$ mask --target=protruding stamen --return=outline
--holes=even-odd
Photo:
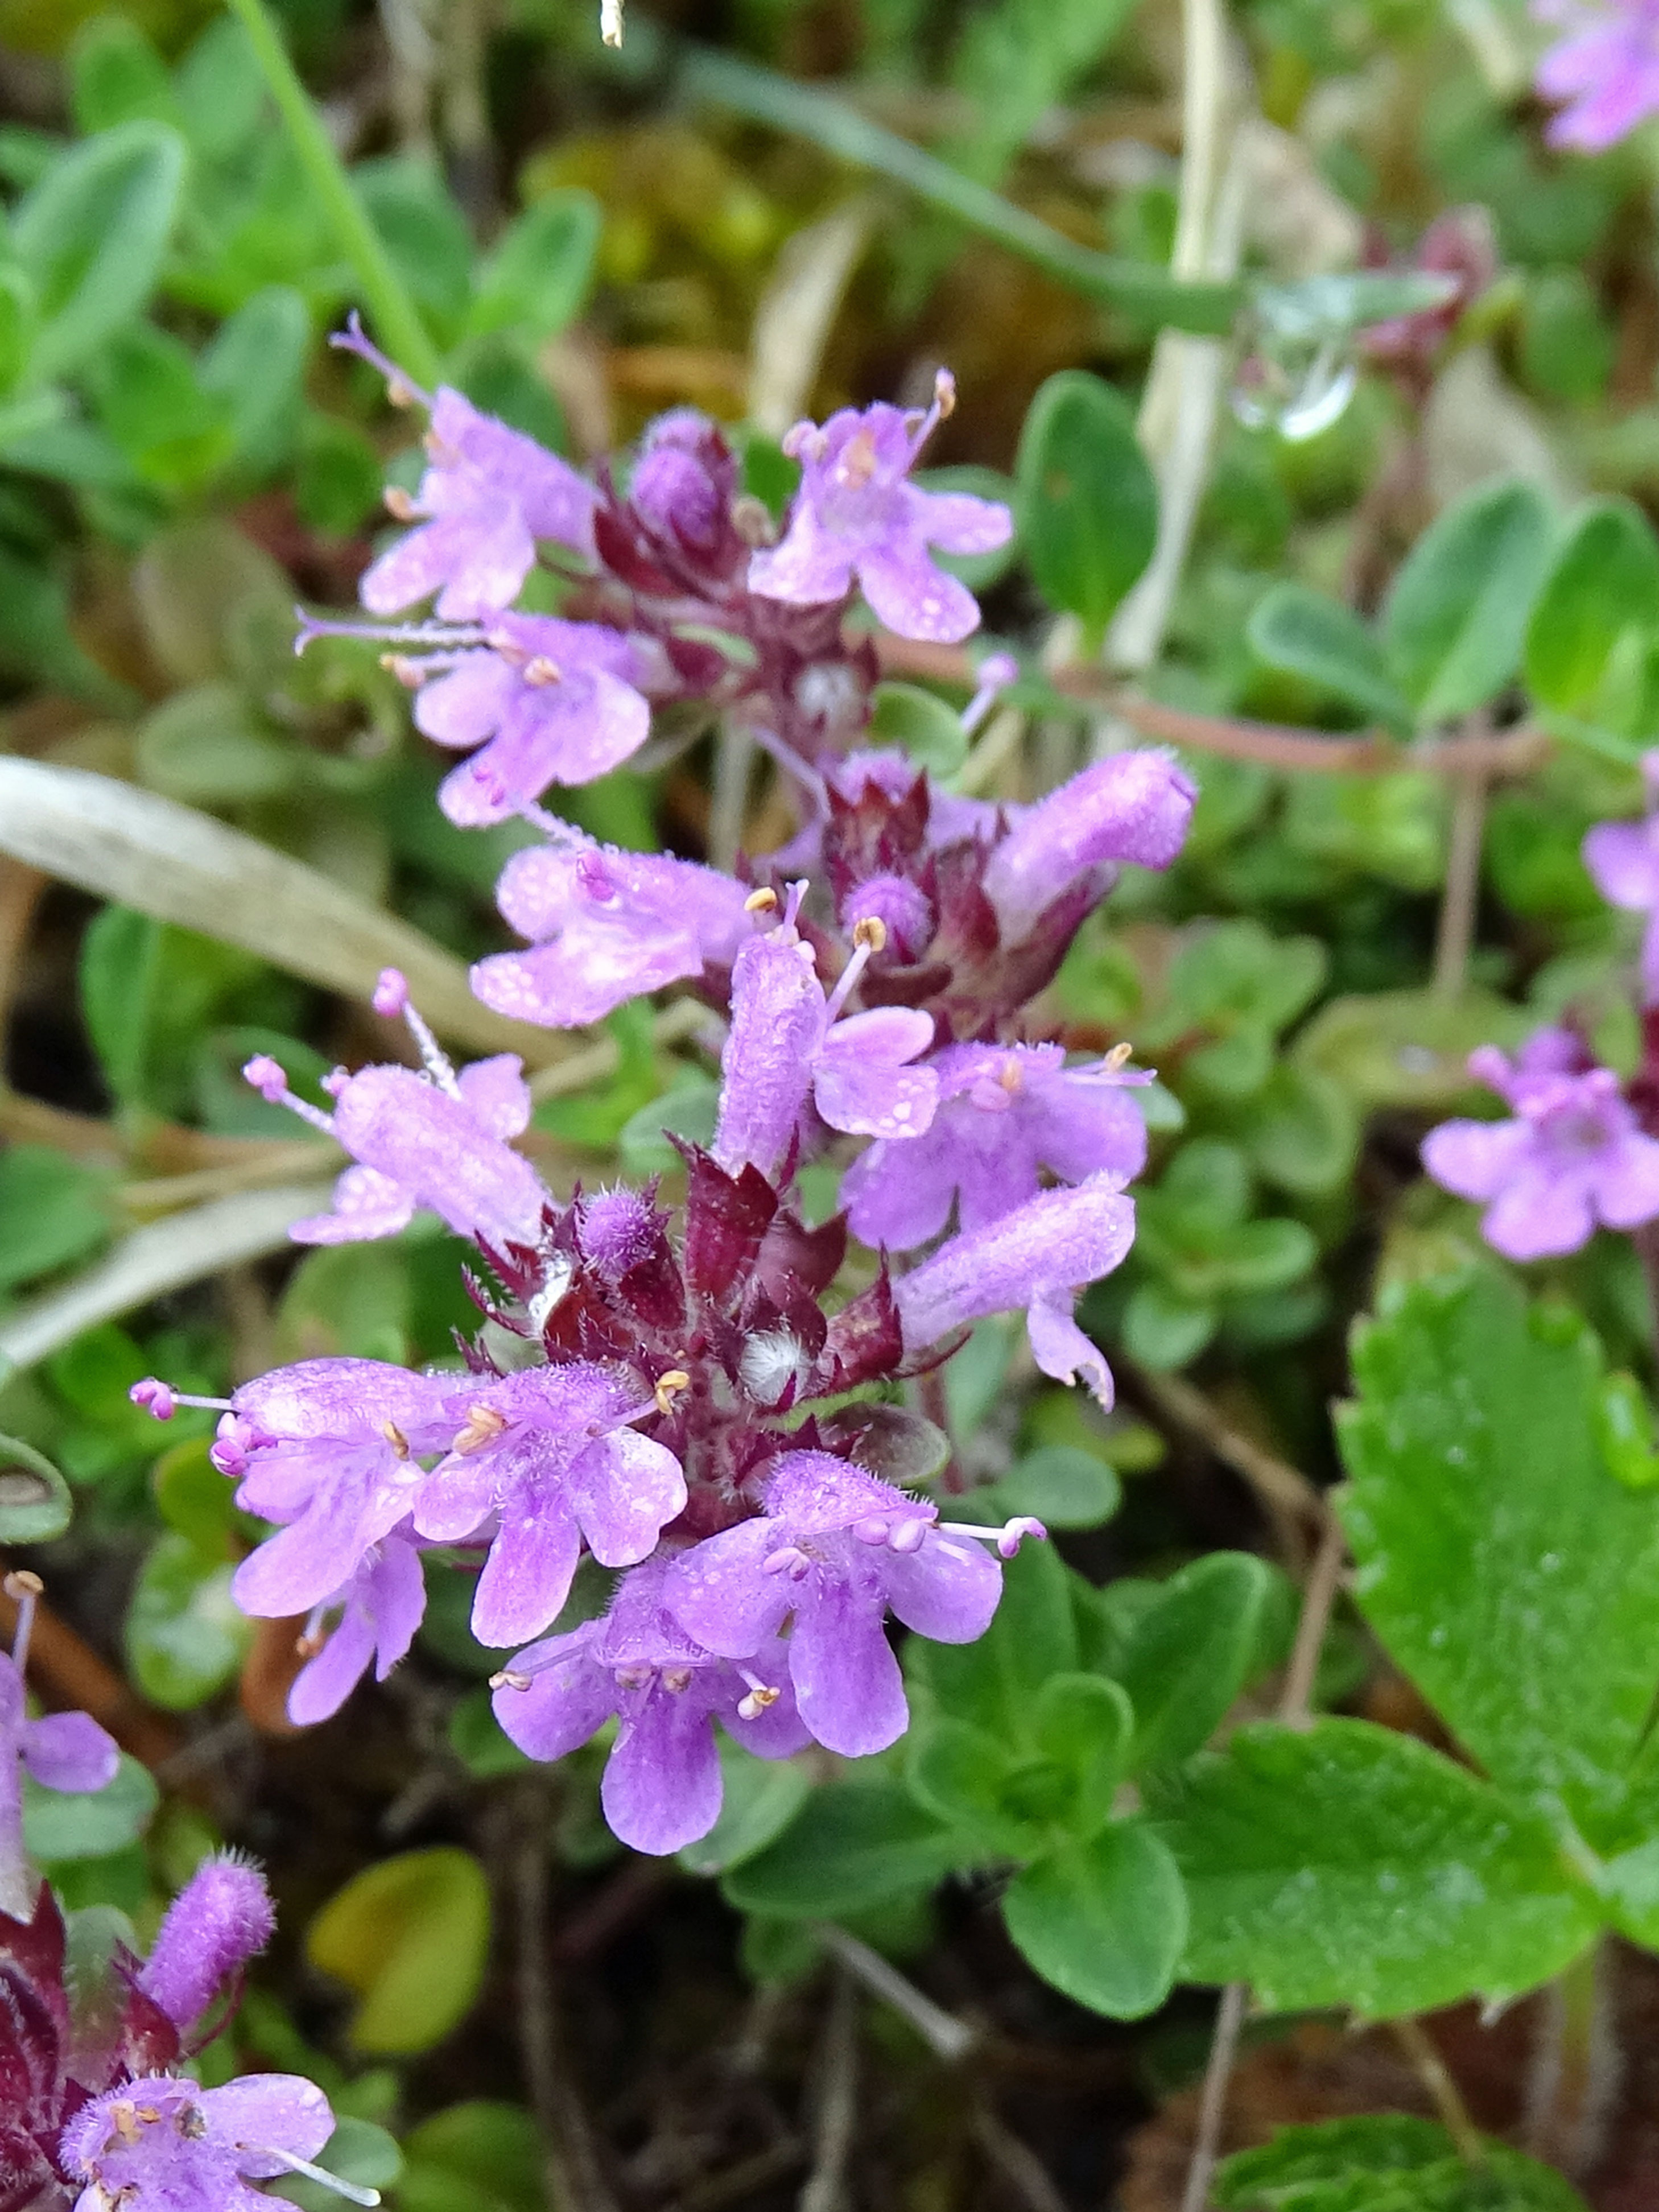
[[[469,1407],[466,1424],[453,1437],[452,1448],[456,1454],[463,1455],[477,1451],[498,1438],[508,1426],[507,1417],[486,1404],[479,1403]]]
[[[388,513],[398,521],[407,524],[416,520],[416,510],[412,495],[405,488],[396,484],[389,484],[383,491],[383,502]]]
[[[546,654],[536,654],[526,662],[522,671],[523,681],[539,689],[556,684],[562,681],[562,672],[557,664]]]
[[[31,1637],[37,1605],[45,1589],[40,1577],[29,1571],[19,1570],[8,1573],[0,1587],[16,1607],[11,1657],[20,1680],[26,1674]]]
[[[404,1012],[409,1004],[410,993],[407,980],[399,969],[389,967],[380,971],[370,1001],[375,1012],[384,1018],[393,1018]]]
[[[346,331],[331,333],[329,343],[332,349],[352,353],[378,370],[386,379],[388,400],[395,406],[404,407],[416,401],[430,410],[432,403],[430,396],[367,338],[356,309],[349,315]]]
[[[984,721],[1000,694],[1019,678],[1019,665],[1012,654],[994,652],[982,661],[976,671],[976,689],[960,720],[965,736],[972,737]]]
[[[769,887],[763,886],[751,892],[744,901],[744,911],[752,914],[763,914],[775,912],[778,909],[780,902],[776,890]]]
[[[852,1533],[860,1541],[871,1546],[885,1546],[891,1533],[890,1522],[878,1516],[871,1516],[854,1522]]]
[[[866,948],[873,955],[884,951],[888,939],[887,926],[878,916],[872,914],[863,917],[854,926],[853,939],[855,948]]]
[[[690,1668],[683,1667],[662,1671],[660,1678],[664,1688],[673,1694],[682,1694],[690,1686],[693,1671]]]
[[[837,1018],[856,987],[874,951],[885,943],[885,927],[873,916],[859,922],[854,931],[854,949],[826,1000],[825,1020],[831,1023]],[[866,933],[872,930],[879,933],[879,943],[874,935]]]
[[[258,1054],[251,1059],[242,1068],[243,1078],[270,1103],[281,1104],[331,1138],[335,1133],[331,1118],[301,1098],[289,1088],[285,1071],[270,1055]]]
[[[1125,1066],[1131,1058],[1133,1048],[1129,1041],[1125,1040],[1114,1046],[1104,1056],[1103,1066],[1106,1070],[1115,1073]]]
[[[488,1686],[492,1691],[507,1687],[520,1692],[528,1691],[532,1679],[530,1675],[510,1669],[503,1669],[489,1677]]]
[[[1013,1516],[1000,1528],[981,1524],[939,1522],[939,1533],[969,1537],[977,1540],[993,1543],[1005,1560],[1015,1556],[1024,1538],[1046,1540],[1048,1534],[1045,1525],[1033,1516]]]
[[[410,1457],[410,1447],[408,1438],[397,1425],[389,1419],[381,1424],[381,1433],[392,1448],[395,1457],[400,1462],[405,1462]]]
[[[657,1410],[664,1415],[670,1414],[675,1397],[690,1387],[691,1377],[685,1370],[673,1369],[659,1377],[654,1387],[653,1396]]]
[[[600,13],[601,41],[609,47],[620,48],[623,42],[623,0],[601,0]]]
[[[769,1686],[740,1665],[734,1669],[748,1686],[747,1694],[739,1701],[737,1710],[739,1717],[746,1721],[754,1721],[779,1701],[782,1694],[781,1686]]]
[[[809,1556],[797,1546],[785,1545],[766,1557],[763,1563],[763,1572],[770,1575],[787,1573],[794,1579],[799,1579],[808,1571],[811,1563]]]
[[[308,2160],[281,2148],[262,2145],[240,2145],[243,2148],[280,2162],[284,2167],[328,2189],[352,2204],[373,2209],[383,2202],[378,2190],[347,2181]]]
[[[131,1386],[128,1395],[131,1401],[149,1412],[155,1420],[170,1420],[178,1407],[184,1406],[224,1413],[234,1410],[232,1401],[223,1398],[179,1392],[156,1377],[144,1377]]]

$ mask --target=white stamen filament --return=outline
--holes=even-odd
[[[833,1024],[847,1002],[874,952],[881,948],[872,935],[857,936],[854,951],[826,1000],[825,1022]],[[858,932],[865,932],[869,925],[862,921],[858,926]],[[881,934],[881,944],[885,942],[884,928]]]
[[[26,1674],[32,1632],[38,1602],[44,1588],[40,1577],[28,1571],[14,1571],[4,1577],[3,1590],[17,1607],[11,1654],[12,1661],[20,1681]]]
[[[318,2183],[353,2204],[367,2208],[379,2207],[382,2201],[379,2190],[349,2182],[301,2157],[275,2146],[241,2144],[237,2147],[262,2158],[268,2158],[281,2162],[288,2170]]]

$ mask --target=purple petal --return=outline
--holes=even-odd
[[[1565,1255],[1580,1249],[1593,1233],[1595,1224],[1586,1180],[1583,1176],[1552,1174],[1547,1169],[1534,1168],[1518,1176],[1498,1197],[1482,1218],[1482,1236],[1496,1249],[1518,1262]]]
[[[411,1543],[392,1541],[386,1543],[368,1570],[362,1599],[374,1618],[376,1638],[376,1678],[381,1681],[408,1653],[423,1618],[426,1602],[425,1582],[418,1551]]]
[[[811,502],[800,500],[786,535],[775,547],[758,551],[750,558],[747,588],[758,595],[799,605],[817,605],[841,599],[852,587],[852,566],[843,544],[823,532]]]
[[[732,969],[731,1026],[722,1056],[720,1105],[713,1147],[714,1159],[730,1174],[750,1164],[771,1176],[788,1151],[811,1079],[814,1060],[824,1035],[826,1001],[806,947],[787,928],[752,936],[738,953]]]
[[[1608,1228],[1632,1230],[1659,1217],[1659,1141],[1633,1132],[1613,1141],[1595,1170],[1595,1205],[1600,1218]]]
[[[483,648],[462,654],[453,669],[424,683],[416,695],[413,717],[416,728],[435,743],[455,749],[467,749],[482,744],[498,726],[521,681],[518,674],[498,653]]]
[[[1601,896],[1613,904],[1631,910],[1649,910],[1659,904],[1659,853],[1649,823],[1606,822],[1593,827],[1583,837],[1582,850],[1584,864]]]
[[[566,1601],[581,1548],[575,1518],[568,1503],[550,1487],[524,1488],[501,1513],[501,1525],[478,1580],[471,1613],[472,1634],[487,1648],[500,1649],[519,1644],[543,1632],[556,1617]]]
[[[866,599],[884,625],[896,635],[920,641],[954,643],[969,635],[981,620],[979,604],[967,586],[933,564],[920,536],[904,538],[860,554],[857,575]]]
[[[1030,1306],[1040,1290],[1076,1291],[1110,1273],[1127,1255],[1134,1236],[1134,1206],[1117,1188],[1115,1178],[1102,1176],[1074,1188],[1043,1191],[986,1226],[959,1235],[894,1285],[908,1346],[920,1352],[974,1320]]]
[[[332,1212],[301,1218],[288,1232],[293,1243],[328,1245],[379,1238],[400,1233],[416,1212],[414,1201],[393,1179],[370,1168],[354,1166],[344,1170],[334,1185]]]
[[[468,1109],[489,1133],[504,1141],[522,1133],[529,1122],[532,1103],[530,1091],[522,1077],[522,1061],[517,1054],[503,1054],[474,1062],[460,1070],[457,1085]]]
[[[801,1719],[823,1747],[847,1757],[866,1756],[884,1750],[904,1733],[909,1716],[898,1665],[883,1628],[883,1589],[873,1571],[866,1571],[854,1580],[826,1571],[811,1573],[798,1587],[796,1618],[789,1644],[791,1674]]]
[[[972,1539],[930,1532],[914,1553],[884,1553],[879,1562],[890,1607],[903,1624],[932,1640],[954,1644],[974,1642],[988,1630],[1002,1592],[1000,1565],[987,1547]]]
[[[1012,532],[1012,515],[1006,505],[966,494],[934,492],[908,486],[907,503],[914,528],[932,544],[953,555],[985,554],[997,550],[1007,543]]]
[[[1080,1378],[1103,1409],[1111,1410],[1115,1394],[1113,1377],[1103,1353],[1077,1325],[1073,1316],[1071,1294],[1062,1291],[1042,1290],[1034,1295],[1027,1312],[1028,1338],[1039,1370],[1058,1381],[1072,1384]]]
[[[948,1134],[935,1127],[921,1139],[874,1143],[847,1169],[841,1185],[841,1199],[854,1235],[868,1246],[907,1250],[931,1239],[947,1224],[957,1176]]]
[[[595,1665],[587,1652],[594,1628],[589,1625],[518,1655],[516,1664],[535,1664],[538,1668],[524,1690],[506,1684],[493,1693],[492,1710],[505,1734],[526,1755],[541,1762],[555,1759],[585,1744],[617,1709],[618,1692],[612,1672]]]
[[[1158,869],[1170,865],[1183,844],[1196,797],[1195,786],[1170,755],[1158,750],[1137,750],[1113,755],[1085,769],[1024,812],[994,853],[985,872],[984,888],[1009,934],[1021,933],[1077,879],[1095,868],[1127,860]]]
[[[258,2146],[276,2148],[307,2160],[315,2160],[334,2131],[335,2118],[324,2093],[309,2081],[294,2075],[259,2074],[238,2077],[216,2088],[198,2092],[198,2101],[208,2122],[210,2135],[237,2150],[240,2170],[251,2177],[270,2179],[289,2171],[282,2160],[247,2154]]]
[[[783,1540],[775,1522],[757,1518],[706,1538],[672,1560],[663,1580],[663,1603],[689,1633],[707,1650],[744,1659],[778,1630],[794,1601],[797,1586],[786,1574],[765,1574],[763,1565]]]
[[[300,1671],[289,1690],[286,1709],[289,1719],[297,1727],[313,1727],[330,1718],[343,1706],[373,1663],[375,1654],[374,1626],[365,1609],[349,1606],[319,1650]]]
[[[721,1808],[722,1784],[708,1703],[691,1687],[673,1692],[659,1680],[625,1700],[618,1737],[605,1771],[600,1797],[607,1822],[621,1841],[644,1853],[663,1856],[703,1836],[713,1827]]]
[[[1437,1127],[1424,1139],[1420,1153],[1426,1172],[1444,1188],[1466,1199],[1482,1201],[1492,1200],[1517,1171],[1535,1142],[1528,1123],[1516,1120],[1495,1122],[1459,1118]]]
[[[636,1565],[653,1551],[661,1529],[684,1510],[688,1493],[680,1462],[666,1446],[625,1429],[598,1440],[574,1461],[566,1477],[565,1492],[594,1557],[606,1567]]]
[[[833,1129],[899,1141],[922,1133],[931,1122],[938,1096],[937,1077],[931,1068],[896,1067],[878,1062],[861,1062],[848,1052],[821,1055],[814,1079],[814,1099],[821,1116]]]
[[[106,1730],[83,1711],[49,1715],[23,1724],[21,1736],[23,1764],[37,1784],[53,1791],[82,1793],[100,1791],[113,1779],[119,1765],[119,1748]]]

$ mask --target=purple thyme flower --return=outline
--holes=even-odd
[[[75,1712],[27,1718],[24,1685],[30,1629],[40,1585],[32,1575],[7,1577],[19,1608],[12,1655],[0,1655],[0,1912],[25,1922],[32,1917],[37,1885],[24,1848],[22,1775],[26,1772],[38,1785],[57,1792],[83,1793],[101,1790],[113,1779],[119,1763],[119,1751],[110,1735],[86,1713]]]
[[[679,1461],[665,1445],[635,1433],[629,1424],[665,1410],[675,1377],[667,1377],[645,1399],[613,1371],[584,1361],[511,1373],[455,1401],[465,1415],[451,1451],[426,1480],[415,1510],[416,1526],[424,1536],[447,1542],[465,1540],[493,1528],[489,1553],[477,1583],[471,1616],[473,1632],[486,1647],[504,1648],[543,1632],[566,1602],[584,1537],[597,1560],[609,1567],[633,1566],[651,1553],[661,1529],[684,1510],[688,1494]]]
[[[1422,1146],[1423,1164],[1434,1180],[1457,1195],[1487,1205],[1480,1228],[1486,1243],[1511,1260],[1523,1261],[1577,1251],[1598,1225],[1628,1231],[1659,1216],[1659,1142],[1644,1134],[1611,1070],[1588,1065],[1577,1039],[1564,1030],[1547,1029],[1533,1036],[1513,1064],[1496,1048],[1483,1047],[1469,1056],[1469,1073],[1509,1103],[1515,1118],[1498,1122],[1459,1119],[1431,1130]]]
[[[1083,770],[1036,804],[1013,812],[1012,828],[992,854],[985,872],[984,887],[1007,939],[1017,939],[1071,886],[1098,872],[1101,896],[1109,886],[1109,863],[1132,862],[1156,869],[1168,866],[1182,849],[1196,798],[1196,787],[1170,754],[1158,750],[1139,749],[1113,754]]]
[[[909,1066],[933,1040],[933,1018],[912,1008],[885,1007],[838,1019],[870,958],[886,941],[885,926],[873,915],[858,924],[854,951],[828,997],[816,975],[813,950],[795,927],[805,884],[792,886],[781,923],[745,942],[736,957],[732,976],[732,1024],[722,1060],[722,1091],[713,1156],[731,1174],[750,1163],[770,1178],[788,1154],[809,1091],[824,1122],[844,1132],[902,1140],[928,1127],[939,1091],[933,1069]],[[755,893],[750,902],[763,912],[776,908],[775,894]]]
[[[1119,1266],[1134,1239],[1134,1208],[1115,1175],[1097,1173],[1073,1188],[1046,1190],[980,1228],[957,1235],[893,1286],[908,1352],[918,1355],[966,1324],[997,1314],[1025,1308],[1030,1346],[1039,1370],[1055,1379],[1072,1382],[1080,1375],[1103,1407],[1112,1404],[1113,1382],[1104,1358],[1073,1319],[1075,1296]]]
[[[1547,100],[1566,103],[1551,121],[1547,135],[1550,144],[1593,154],[1601,152],[1626,136],[1659,107],[1659,0],[1532,0],[1534,18],[1561,27],[1565,35],[1543,55],[1534,78],[1539,95]]]
[[[935,1641],[966,1644],[985,1633],[1001,1594],[1000,1570],[984,1543],[1011,1557],[1023,1535],[1045,1533],[1034,1520],[1011,1521],[1003,1529],[939,1522],[937,1506],[908,1496],[846,1459],[811,1449],[782,1455],[764,1486],[763,1515],[708,1537],[671,1561],[663,1582],[668,1611],[703,1645],[735,1659],[753,1654],[793,1614],[786,1654],[801,1720],[824,1747],[850,1758],[880,1752],[903,1733],[908,1716],[901,1676],[883,1625],[888,1609],[908,1627]]]
[[[904,1250],[925,1243],[945,1228],[955,1200],[962,1231],[981,1229],[1038,1193],[1044,1169],[1066,1183],[1079,1183],[1103,1171],[1125,1182],[1140,1172],[1146,1155],[1146,1122],[1123,1088],[1152,1082],[1152,1073],[1126,1069],[1127,1046],[1094,1064],[1066,1068],[1061,1045],[963,1045],[948,1046],[931,1062],[939,1079],[940,1103],[927,1132],[900,1144],[878,1140],[850,1165],[841,1191],[854,1233],[867,1244]]]
[[[258,1869],[233,1852],[215,1854],[204,1861],[169,1906],[137,1980],[139,1990],[159,2005],[183,2033],[198,2021],[220,1992],[270,1940],[276,1922],[267,1886]]]
[[[714,870],[664,855],[636,854],[603,846],[568,826],[543,817],[557,842],[516,854],[507,864],[496,890],[500,910],[532,949],[488,957],[471,970],[474,994],[499,1014],[550,1027],[585,1026],[633,997],[730,963],[750,933],[744,886]]]
[[[345,1171],[336,1184],[333,1212],[301,1220],[289,1232],[297,1243],[331,1243],[391,1236],[404,1227],[418,1206],[435,1212],[453,1231],[501,1249],[508,1243],[535,1244],[548,1196],[531,1165],[505,1141],[527,1126],[531,1103],[517,1055],[500,1054],[455,1072],[408,1000],[407,986],[398,971],[387,969],[380,977],[373,1004],[382,1016],[403,1012],[422,1050],[425,1074],[396,1065],[378,1065],[328,1079],[336,1103],[331,1117],[294,1096],[280,1064],[264,1054],[250,1060],[243,1074],[269,1101],[283,1103],[334,1138],[360,1164]]]
[[[267,2212],[270,2198],[246,2183],[297,2172],[321,2181],[362,2203],[379,2203],[376,2194],[343,2186],[312,2163],[334,2131],[334,2116],[321,2089],[296,2075],[263,2074],[240,2076],[211,2090],[188,2078],[155,2074],[126,2081],[84,2104],[63,2131],[59,2148],[64,2168],[86,2184],[76,2203],[80,2212]]]
[[[1659,749],[1644,753],[1641,764],[1649,805],[1641,821],[1610,821],[1595,825],[1585,835],[1582,848],[1583,862],[1604,899],[1624,909],[1647,913],[1650,917],[1639,961],[1644,1005],[1659,1005]]]
[[[449,386],[429,397],[368,343],[354,315],[348,331],[331,341],[337,348],[356,353],[386,374],[395,403],[418,401],[430,411],[426,445],[429,463],[416,494],[389,493],[386,502],[398,520],[422,522],[369,568],[359,586],[362,603],[378,615],[395,614],[436,592],[438,616],[447,621],[469,621],[493,615],[512,605],[535,562],[538,539],[552,540],[590,556],[596,493],[580,476],[534,440],[482,413]]]
[[[628,503],[633,513],[657,537],[705,560],[721,550],[731,531],[729,507],[737,480],[730,449],[709,420],[694,409],[682,407],[658,417],[647,426],[628,484]]]
[[[951,643],[967,636],[979,623],[980,608],[967,587],[934,566],[929,547],[962,555],[992,551],[1006,542],[1013,526],[1006,507],[966,495],[926,493],[908,480],[922,444],[954,403],[954,384],[941,371],[933,406],[925,413],[905,412],[884,404],[836,412],[823,427],[799,423],[786,436],[784,449],[804,465],[787,532],[777,546],[756,553],[748,569],[750,592],[798,605],[812,605],[840,600],[857,581],[876,616],[896,635]]]
[[[763,1759],[787,1758],[811,1740],[795,1707],[782,1644],[775,1637],[762,1637],[738,1663],[702,1648],[664,1607],[664,1584],[669,1560],[659,1554],[622,1577],[606,1616],[526,1649],[495,1680],[494,1711],[505,1733],[526,1754],[541,1761],[559,1758],[585,1742],[615,1713],[620,1724],[600,1787],[605,1818],[620,1840],[641,1851],[664,1856],[707,1834],[720,1814],[722,1785],[712,1724],[716,1719],[736,1741]]]
[[[425,1613],[426,1591],[419,1551],[406,1521],[368,1547],[350,1577],[311,1610],[300,1645],[308,1656],[289,1690],[287,1705],[288,1717],[298,1726],[315,1725],[337,1713],[373,1663],[377,1680],[384,1681],[410,1649]]]

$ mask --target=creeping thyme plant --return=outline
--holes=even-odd
[[[271,2198],[441,2212],[665,2212],[751,2205],[1615,2212],[1652,2201],[1659,2068],[1659,9],[1650,1],[995,1],[963,11],[804,1],[724,16],[547,1],[0,5],[0,2212],[244,2212]]]

